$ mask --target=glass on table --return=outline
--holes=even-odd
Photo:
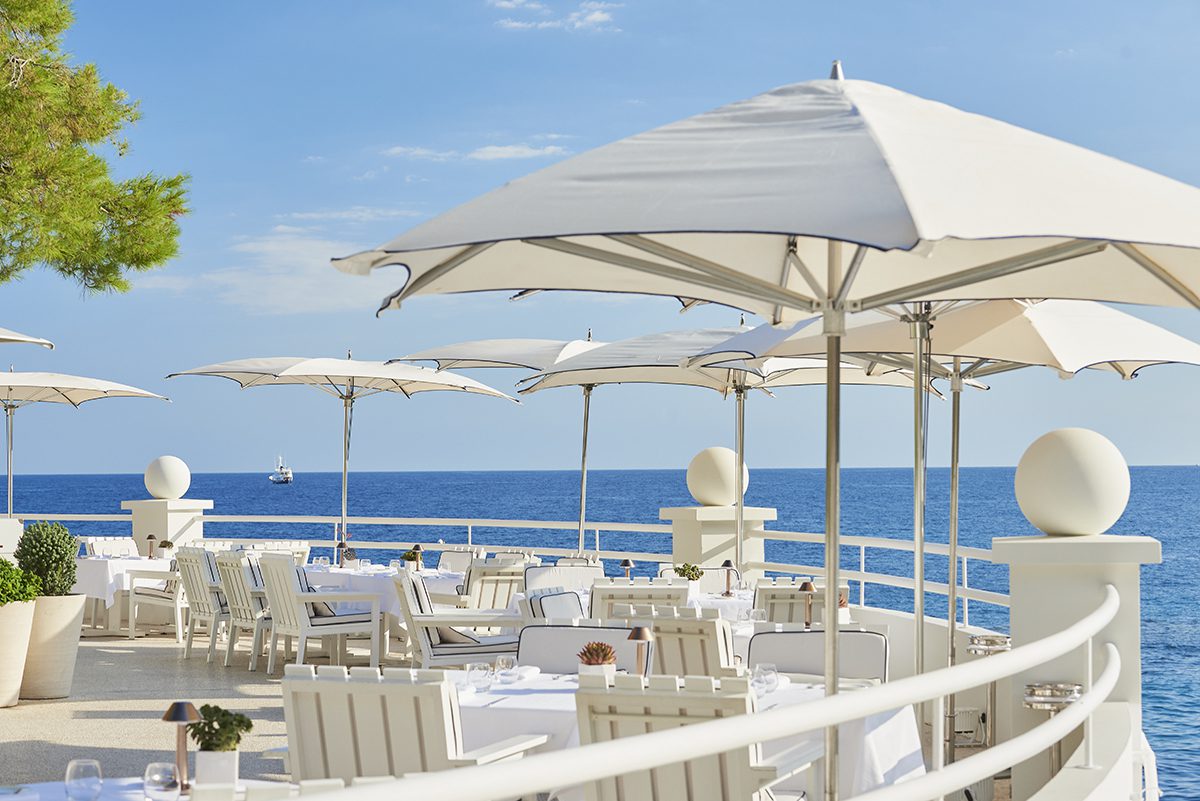
[[[756,694],[760,696],[777,690],[779,685],[779,678],[776,666],[772,663],[757,663],[752,667],[751,684],[755,690]]]
[[[99,761],[92,759],[76,759],[69,762],[65,773],[64,784],[66,796],[71,801],[96,801],[100,794],[103,786],[103,779],[101,767]]]
[[[181,790],[175,764],[170,762],[155,762],[148,765],[145,771],[143,779],[143,791],[147,801],[175,801],[179,798]]]
[[[404,568],[402,560],[398,559],[393,559],[389,561],[389,569],[397,573],[401,572]]]
[[[316,567],[327,570],[330,566],[330,558],[327,556],[318,556],[313,559],[313,563]]]
[[[359,568],[364,570],[371,567],[372,563],[370,559],[366,558],[359,558],[358,563]]]
[[[765,609],[760,609],[754,608],[749,610],[748,611],[748,617],[749,621],[757,623],[767,621],[767,613]]]
[[[467,684],[478,692],[485,693],[490,690],[493,680],[493,669],[490,663],[470,663],[467,667]]]
[[[495,671],[498,681],[502,684],[511,684],[516,682],[519,678],[519,670],[517,660],[514,655],[499,655],[495,661]]]

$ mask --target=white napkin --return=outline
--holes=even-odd
[[[525,680],[533,678],[541,674],[541,670],[538,666],[523,665],[518,667],[519,678]]]

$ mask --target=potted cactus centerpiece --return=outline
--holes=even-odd
[[[39,577],[42,593],[37,597],[20,697],[26,699],[53,699],[67,697],[71,691],[86,598],[83,594],[72,594],[76,579],[76,560],[79,550],[78,540],[61,523],[35,522],[27,524],[13,554],[22,570]]]
[[[578,654],[579,664],[578,674],[585,675],[591,674],[598,675],[603,675],[611,678],[616,672],[616,651],[610,643],[594,641],[586,643]]]
[[[239,773],[239,757],[238,746],[243,735],[251,731],[253,724],[247,716],[226,710],[216,705],[206,704],[199,708],[200,720],[187,726],[189,735],[199,748],[195,758],[195,784],[221,784],[236,785]]]
[[[35,601],[41,590],[41,583],[38,577],[22,570],[4,559],[0,559],[0,708],[18,704],[35,609]]]

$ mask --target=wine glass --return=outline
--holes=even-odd
[[[772,692],[778,689],[779,683],[778,672],[774,663],[759,663],[753,666],[751,684],[755,687],[757,695],[761,695]]]
[[[148,765],[145,771],[143,781],[143,791],[147,801],[176,801],[179,797],[181,788],[174,763],[166,762],[155,762]]]
[[[366,558],[361,558],[358,560],[359,570],[366,570],[370,568],[372,563],[370,559]]]
[[[476,692],[485,693],[489,691],[492,685],[493,679],[493,669],[491,665],[487,663],[470,663],[467,667],[467,679],[468,685],[474,688]]]
[[[749,620],[754,623],[767,622],[767,613],[765,609],[750,609],[748,613]]]
[[[495,670],[498,680],[503,684],[511,684],[516,682],[519,678],[519,672],[517,660],[514,655],[500,655],[496,657],[495,666]]]
[[[403,570],[403,564],[402,560],[397,559],[393,559],[389,561],[389,569],[393,571],[398,573]]]
[[[96,801],[102,791],[103,781],[101,767],[99,761],[92,759],[73,759],[68,764],[64,781],[66,795],[70,801]]]

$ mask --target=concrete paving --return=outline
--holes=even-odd
[[[0,709],[0,785],[62,780],[67,763],[74,758],[98,758],[106,776],[140,776],[150,761],[173,761],[176,730],[160,719],[172,700],[188,700],[197,705],[213,703],[251,717],[255,729],[241,741],[240,771],[243,778],[284,779],[281,761],[262,759],[263,750],[287,745],[279,676],[265,676],[265,660],[260,660],[259,672],[249,673],[247,649],[241,649],[230,668],[223,667],[221,657],[212,664],[205,663],[205,642],[199,637],[192,658],[185,660],[173,639],[157,638],[87,638],[81,642],[71,698],[53,701],[23,701],[16,707]]]

